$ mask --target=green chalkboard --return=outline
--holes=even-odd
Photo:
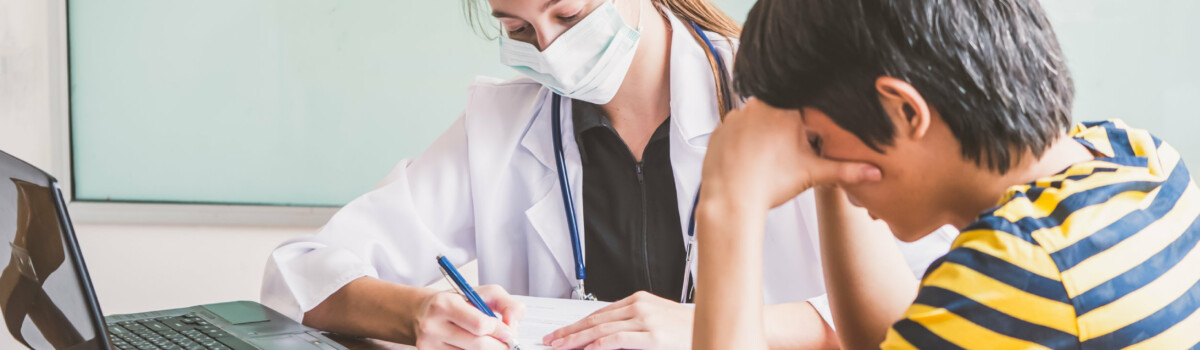
[[[372,188],[400,159],[420,154],[464,109],[466,88],[475,75],[510,77],[516,73],[498,63],[496,43],[479,36],[464,20],[460,0],[202,0],[69,0],[71,131],[75,199],[87,201],[255,204],[289,206],[339,206]],[[1051,0],[1044,2],[1057,29],[1078,86],[1076,120],[1120,118],[1137,127],[1148,128],[1177,147],[1191,164],[1200,162],[1200,114],[1194,106],[1200,91],[1200,22],[1190,18],[1200,13],[1200,2],[1189,0],[1124,1],[1118,0]],[[715,1],[740,22],[754,2],[747,0]]]

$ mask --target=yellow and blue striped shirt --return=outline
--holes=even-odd
[[[1200,192],[1175,149],[1145,131],[1129,128],[1118,120],[1077,125],[1069,134],[1098,155],[1094,160],[1078,163],[1055,175],[1024,185],[1011,187],[999,204],[963,230],[949,253],[933,264],[923,279],[918,296],[905,315],[888,333],[883,348],[1115,348],[1178,349],[1200,347],[1200,226]]]

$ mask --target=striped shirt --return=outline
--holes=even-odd
[[[889,330],[882,348],[1117,348],[1178,349],[1200,347],[1200,247],[1200,193],[1175,149],[1143,130],[1132,129],[1117,120],[1076,125],[1070,135],[1097,155],[1096,159],[1078,163],[1057,174],[1029,184],[1011,187],[997,205],[964,229],[948,253],[931,266],[922,281],[918,297],[899,322]]]

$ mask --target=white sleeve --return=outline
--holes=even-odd
[[[951,226],[946,225],[942,227],[930,234],[916,241],[909,243],[903,242],[897,239],[897,244],[913,274],[919,280],[921,279],[932,262],[948,253],[951,245],[958,235],[958,230]]]
[[[366,275],[406,285],[425,286],[441,277],[434,258],[441,253],[458,265],[475,259],[474,221],[468,160],[465,116],[461,116],[418,158],[402,160],[379,187],[354,200],[338,211],[317,235],[286,241],[270,255],[265,271],[261,297],[263,303],[297,320],[350,281]]]
[[[832,314],[827,296],[827,294],[821,294],[823,295],[808,299],[807,302],[813,307],[828,326],[832,329],[836,331],[836,326],[833,319]]]

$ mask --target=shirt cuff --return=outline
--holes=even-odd
[[[280,249],[286,251],[277,251],[274,257],[280,275],[287,289],[295,299],[301,315],[312,309],[353,280],[366,276],[377,277],[378,273],[373,266],[362,261],[359,257],[347,250],[339,248],[323,247],[312,249],[314,247],[286,247],[291,249]],[[303,252],[296,254],[287,254],[286,250]]]
[[[830,328],[836,331],[836,327],[834,323],[827,296],[825,294],[806,300],[817,312]]]

